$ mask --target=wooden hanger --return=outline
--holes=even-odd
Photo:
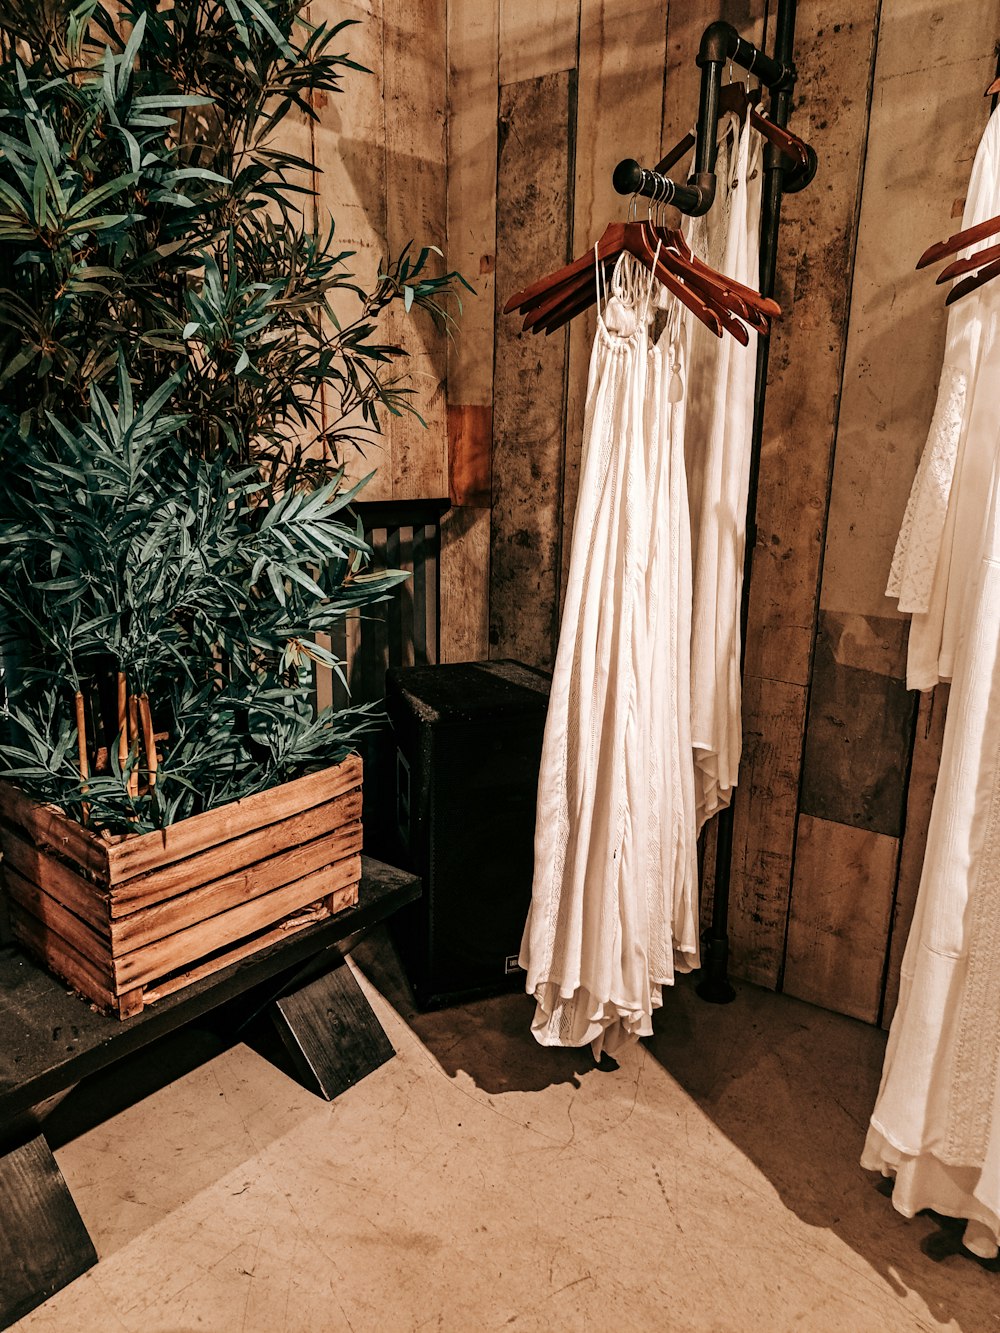
[[[952,305],[958,300],[976,290],[1000,275],[1000,260],[995,260],[971,275],[956,283],[946,298],[946,305]]]
[[[1000,215],[977,224],[954,234],[946,240],[933,244],[920,256],[916,266],[918,270],[929,266],[970,246],[1000,233]]]
[[[1000,77],[997,77],[990,85],[983,96],[989,97],[1000,94]]]
[[[936,283],[941,284],[951,279],[960,277],[982,267],[996,259],[1000,259],[1000,243],[977,251],[966,258],[953,261],[936,277]]]
[[[526,308],[547,295],[559,292],[566,298],[565,288],[573,289],[572,279],[587,269],[593,275],[594,265],[626,252],[633,254],[648,269],[652,270],[664,285],[719,337],[722,332],[722,323],[700,296],[686,288],[681,280],[672,273],[663,260],[656,258],[655,239],[651,245],[647,224],[614,222],[609,224],[594,251],[588,252],[548,277],[540,280],[512,296],[504,307],[505,313]],[[596,300],[596,283],[590,280],[577,300],[563,301],[544,323],[545,331],[550,332]]]

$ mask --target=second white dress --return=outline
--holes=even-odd
[[[533,893],[520,959],[537,1006],[532,1031],[542,1045],[592,1046],[596,1057],[652,1032],[652,1016],[677,968],[695,966],[698,958],[693,768],[688,721],[690,570],[689,525],[683,458],[685,347],[675,311],[659,344],[650,343],[651,277],[644,269],[620,265],[599,325],[590,367],[580,484],[566,595],[543,746],[538,792]]]

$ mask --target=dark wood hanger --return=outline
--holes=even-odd
[[[970,246],[1000,233],[1000,215],[953,234],[947,240],[938,242],[930,246],[920,257],[915,266],[918,270],[929,266]]]
[[[593,251],[588,252],[548,277],[540,280],[512,296],[504,307],[505,313],[518,309],[524,310],[546,295],[562,291],[582,272],[588,270],[592,273],[595,260],[599,263],[626,252],[633,254],[648,269],[652,270],[663,284],[718,336],[722,333],[722,322],[700,296],[687,288],[662,259],[656,257],[655,240],[651,243],[647,223],[610,223]],[[577,300],[563,301],[544,323],[545,331],[550,332],[596,300],[596,283],[591,281]]]
[[[980,250],[969,256],[952,262],[936,277],[936,283],[941,284],[951,279],[960,277],[982,267],[996,259],[1000,259],[1000,243]]]
[[[995,260],[971,275],[956,283],[949,293],[946,299],[946,305],[950,305],[976,290],[1000,275],[1000,260]]]

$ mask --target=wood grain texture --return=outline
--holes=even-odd
[[[18,944],[22,948],[82,995],[108,1010],[114,1007],[117,998],[113,995],[109,968],[105,965],[97,966],[50,925],[44,925],[31,913],[9,898],[8,909]]]
[[[872,1023],[877,1021],[881,1003],[886,941],[889,927],[899,848],[898,839],[801,814],[799,821],[783,990],[796,997]]]
[[[731,890],[730,939],[734,974],[773,989],[778,987],[783,960],[797,812],[798,782],[807,693],[802,685],[747,676],[744,681],[744,749],[735,801]]]
[[[86,879],[62,861],[30,843],[11,826],[0,825],[0,850],[4,856],[0,866],[0,881],[9,870],[17,871],[24,879],[35,885],[48,886],[57,898],[98,933],[106,936],[108,932],[109,904],[107,890]]]
[[[52,1153],[41,1135],[0,1158],[0,1265],[0,1327],[7,1328],[96,1264],[98,1255]]]
[[[477,289],[477,297],[464,297],[460,331],[448,348],[448,403],[487,406],[493,403],[494,332],[494,292],[496,245],[496,168],[497,160],[499,0],[486,0],[476,4],[448,4],[448,53],[447,198],[449,263],[460,270]]]
[[[499,81],[501,85],[516,83],[564,70],[578,68],[577,50],[580,0],[549,0],[544,5],[535,0],[499,0]]]
[[[843,619],[821,612],[813,663],[799,808],[801,813],[898,838],[901,834],[905,800],[907,759],[912,742],[916,700],[903,681],[881,672],[857,667],[843,660],[855,645],[842,634]],[[873,625],[871,639],[901,637],[892,633],[900,622],[882,619],[889,633],[881,636]]]
[[[358,755],[350,755],[340,764],[182,821],[163,830],[119,840],[109,846],[108,856],[112,874],[116,882],[168,864],[212,846],[312,809],[360,786],[362,778],[362,764]]]
[[[448,440],[449,494],[453,505],[489,509],[491,502],[492,478],[492,445],[493,423],[491,406],[471,404],[450,403],[448,407]]]
[[[371,73],[348,72],[341,95],[319,95],[313,100],[320,119],[312,131],[313,159],[317,168],[317,215],[321,228],[335,218],[337,240],[353,254],[349,265],[363,287],[370,288],[382,266],[386,251],[386,193],[384,137],[384,21],[382,0],[310,0],[310,15],[313,22],[356,21],[345,32],[341,47]],[[392,495],[392,439],[388,432],[366,447],[365,459],[354,453],[343,459],[351,476],[357,479],[378,467],[364,494],[368,500]],[[357,318],[358,302],[345,292],[335,300],[336,315],[344,323]],[[336,416],[336,404],[330,403],[327,409]]]
[[[516,317],[502,315],[497,305],[490,589],[490,655],[547,667],[553,661],[558,613],[564,430],[565,331],[544,339],[519,332]],[[568,245],[571,142],[572,75],[559,73],[501,89],[500,144],[497,186],[497,288],[501,298],[566,262]]]
[[[442,662],[482,661],[489,657],[488,624],[491,519],[489,510],[455,507],[443,518],[441,532],[441,611],[440,658]]]
[[[934,284],[935,271],[914,273],[915,260],[929,244],[955,230],[954,207],[965,195],[973,156],[990,110],[981,93],[995,71],[993,40],[1000,31],[999,0],[969,0],[949,8],[945,23],[935,10],[887,0],[882,8],[843,387],[823,575],[822,606],[872,615],[895,616],[895,606],[883,597],[888,570],[914,471],[930,425],[940,370],[946,319],[943,289]]]
[[[193,963],[216,950],[239,942],[242,938],[279,922],[284,916],[315,902],[340,889],[360,881],[360,855],[353,855],[334,865],[326,867],[185,929],[113,958],[112,966],[116,990],[120,992],[155,981],[164,975]]]
[[[879,5],[876,0],[857,0],[846,18],[842,6],[823,0],[803,0],[798,9],[795,55],[799,75],[791,126],[815,148],[820,162],[817,177],[805,192],[784,197],[779,246],[777,297],[785,315],[771,334],[770,360],[746,649],[746,674],[754,688],[744,690],[745,734],[773,737],[762,788],[753,772],[742,774],[737,804],[737,858],[734,868],[736,968],[764,985],[779,985],[791,885],[807,694],[815,634],[820,570],[847,329],[853,256]]]
[[[107,884],[109,877],[108,844],[75,821],[67,818],[59,807],[33,801],[8,782],[0,782],[0,818],[21,829],[37,843],[39,847],[71,860],[92,875],[97,883]]]
[[[612,177],[616,164],[629,155],[645,163],[658,160],[661,142],[661,119],[666,60],[667,0],[581,0],[570,239],[572,256],[582,254],[599,239],[609,221],[624,218],[628,203],[613,190]],[[589,362],[596,328],[596,312],[591,310],[570,323],[565,414],[565,452],[562,487],[560,597],[565,590],[578,488]]]
[[[868,108],[869,79],[874,58],[878,4],[857,0],[845,22],[842,5],[823,0],[803,0],[798,9],[796,55],[799,77],[791,125],[815,148],[820,162],[817,177],[805,192],[784,196],[779,248],[777,297],[785,315],[771,334],[771,354],[757,512],[758,530],[750,595],[747,671],[763,679],[804,685],[809,681],[832,457],[838,414]],[[836,99],[829,95],[834,85],[842,90]]]
[[[384,162],[386,189],[386,240],[393,255],[412,239],[418,248],[431,243],[446,251],[447,229],[447,199],[445,137],[447,89],[445,0],[383,0]],[[448,482],[446,405],[447,339],[428,316],[414,307],[408,315],[397,302],[386,313],[385,324],[388,340],[403,347],[410,357],[403,368],[415,392],[414,403],[426,427],[412,414],[389,418],[385,428],[391,443],[391,477],[393,498],[419,498],[446,495]],[[441,271],[441,260],[431,255],[433,271]]]
[[[19,874],[11,866],[4,866],[4,887],[10,901],[16,904],[23,913],[30,913],[44,928],[52,930],[89,961],[101,979],[102,985],[110,985],[111,977],[109,940],[98,933],[64,906],[59,900]]]
[[[110,920],[110,936],[116,951],[129,951],[202,921],[272,890],[292,883],[360,851],[362,843],[361,818],[357,818],[301,846],[285,846],[276,855],[244,866],[187,892],[175,892],[166,899]],[[355,807],[360,815],[360,802]]]
[[[900,967],[914,912],[922,871],[929,824],[942,752],[949,691],[947,684],[920,696],[908,785],[905,821],[891,924],[885,994],[881,1019],[883,1026],[889,1027],[898,1000]]]
[[[342,964],[291,994],[278,1000],[271,1012],[272,1019],[303,1083],[327,1100],[331,1100],[394,1057],[395,1051],[348,965]]]

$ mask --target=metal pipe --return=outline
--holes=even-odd
[[[621,194],[637,194],[671,203],[685,214],[698,217],[708,212],[714,202],[716,191],[715,169],[722,70],[728,60],[757,75],[766,86],[788,97],[795,80],[795,69],[791,59],[792,44],[777,49],[786,53],[773,60],[746,40],[730,24],[720,21],[710,25],[703,35],[697,59],[702,72],[695,152],[695,170],[683,187],[660,173],[643,168],[632,158],[619,163],[613,175],[614,188]]]
[[[701,998],[713,1003],[728,1003],[736,997],[729,979],[729,918],[734,818],[733,801],[718,814],[712,923],[705,944],[702,979],[696,987]],[[741,636],[741,675],[745,663],[750,584],[757,533],[756,513],[769,355],[769,338],[758,336],[755,387],[755,406],[748,485],[746,538],[740,622]],[[763,296],[773,296],[776,276],[777,250],[785,160],[770,143],[765,148],[760,254],[760,290]],[[790,78],[781,77],[772,87],[771,120],[782,127],[787,126],[795,77],[793,59],[796,0],[779,0],[776,20],[775,63],[792,72]]]

